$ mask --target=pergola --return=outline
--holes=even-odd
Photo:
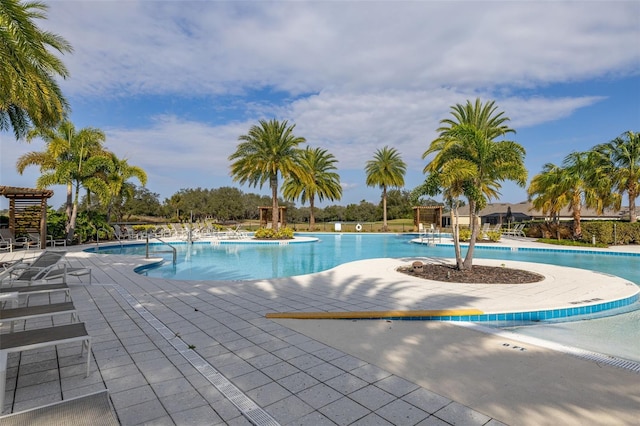
[[[261,226],[265,226],[272,221],[272,216],[273,206],[259,206],[259,212],[260,222]],[[286,206],[279,206],[278,210],[280,215],[278,215],[279,219],[280,226],[284,227],[286,224]]]
[[[434,224],[435,228],[440,228],[442,225],[442,221],[443,205],[437,205],[435,206],[417,206],[413,207],[414,215],[414,232],[418,231],[419,227],[419,223],[430,224]]]
[[[47,221],[47,199],[53,196],[53,190],[24,188],[4,186],[0,186],[0,195],[4,196],[10,200],[9,211],[9,229],[13,235],[29,232],[38,232],[40,235],[40,241],[41,249],[46,249]]]

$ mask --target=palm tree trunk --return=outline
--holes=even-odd
[[[310,200],[310,210],[309,227],[309,231],[313,231],[315,225],[314,206],[314,198],[315,197],[311,196],[309,202]]]
[[[70,182],[68,183],[67,184],[67,189],[66,206],[65,211],[66,209],[66,216],[67,222],[65,231],[68,233],[69,229],[69,224],[70,224],[73,206],[73,190],[72,183]]]
[[[450,213],[451,217],[452,229],[452,235],[454,242],[454,246],[456,262],[456,269],[461,270],[463,266],[459,237],[458,207],[457,201],[454,206],[453,204]]]
[[[581,202],[579,197],[574,197],[571,208],[572,212],[574,226],[573,233],[574,238],[578,238],[582,236],[581,223]]]
[[[629,204],[630,222],[633,223],[637,222],[636,206],[635,201],[638,196],[638,191],[635,189],[629,189],[628,192],[629,200]]]
[[[77,218],[78,210],[78,202],[80,185],[77,183],[75,191],[75,197],[73,202],[73,206],[71,216],[69,220],[67,235],[67,242],[70,244],[73,240],[75,232]]]
[[[277,195],[278,187],[277,175],[272,175],[270,178],[270,184],[272,192],[272,227],[275,232],[278,228],[279,218],[279,210],[278,199]]]
[[[468,270],[472,269],[473,263],[473,256],[475,245],[476,240],[479,233],[479,228],[477,225],[476,217],[477,217],[476,209],[476,205],[475,201],[469,200],[469,209],[470,224],[472,233],[467,252],[462,266],[462,270]]]
[[[383,186],[383,232],[385,232],[388,230],[387,217],[387,190],[386,186]]]

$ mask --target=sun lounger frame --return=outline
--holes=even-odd
[[[13,332],[15,322],[25,320],[57,315],[70,314],[73,323],[77,318],[77,311],[72,301],[59,303],[6,309],[0,309],[0,322],[11,322],[11,332]]]
[[[22,296],[26,296],[27,303],[30,296],[37,294],[60,292],[65,292],[65,302],[70,300],[70,289],[67,284],[63,282],[64,283],[45,284],[41,285],[21,286],[0,288],[0,295],[16,293],[16,297]]]
[[[87,348],[86,377],[89,377],[91,354],[91,338],[86,329],[85,323],[80,322],[66,325],[2,334],[0,340],[0,414],[4,407],[4,399],[6,383],[6,378],[7,358],[9,353],[19,352],[81,341],[82,343],[81,354],[84,354],[85,344]]]

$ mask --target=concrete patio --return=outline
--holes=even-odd
[[[640,416],[640,392],[637,388],[638,374],[529,345],[526,358],[512,349],[521,342],[500,338],[500,348],[482,346],[496,337],[448,324],[428,325],[417,334],[425,338],[416,342],[416,329],[379,321],[324,322],[266,319],[266,313],[293,311],[348,311],[414,309],[418,299],[427,309],[442,289],[429,290],[393,274],[393,267],[385,264],[386,271],[345,266],[311,276],[252,282],[181,281],[149,278],[132,272],[134,267],[149,261],[139,257],[88,254],[71,247],[67,259],[73,267],[92,267],[93,285],[71,280],[72,298],[93,339],[91,375],[86,379],[79,344],[10,355],[4,415],[108,388],[117,417],[123,425],[281,424],[304,425],[473,425],[522,424],[553,424],[563,407],[568,410],[562,424],[629,424]],[[438,357],[434,351],[457,343],[474,343],[493,378],[522,369],[535,369],[538,377],[528,391],[529,401],[514,400],[516,392],[477,381],[487,379],[476,371],[482,364]],[[550,391],[549,395],[565,395],[556,408],[539,388],[558,377],[553,364],[572,366],[565,380],[594,378],[608,384],[605,390],[592,389],[592,397],[579,399],[571,390]],[[445,377],[485,397],[470,398],[450,383],[444,384]],[[531,416],[531,421],[522,416],[524,404],[532,411],[548,410],[548,417]],[[465,295],[464,300],[491,301],[491,291],[485,290],[482,296]],[[51,319],[27,322],[28,328],[52,325]],[[32,251],[2,255],[2,260],[36,253]],[[493,295],[502,304],[505,297],[502,288]],[[493,362],[485,356],[500,349]],[[383,331],[394,326],[398,332],[388,335]],[[58,296],[40,296],[54,302]],[[541,361],[549,370],[541,372]],[[595,398],[601,403],[588,406]]]

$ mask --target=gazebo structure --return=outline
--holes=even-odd
[[[40,248],[45,250],[47,239],[47,199],[53,196],[54,191],[45,189],[44,190],[4,186],[0,186],[0,194],[10,200],[9,211],[9,229],[13,235],[23,234],[29,232],[37,232],[40,236]]]
[[[273,206],[259,206],[260,224],[261,226],[265,226],[272,221],[272,216]],[[278,215],[279,219],[280,226],[284,227],[286,224],[286,206],[279,206],[278,210],[280,215]]]
[[[417,206],[413,207],[414,225],[413,231],[416,232],[419,230],[419,223],[428,224],[433,224],[435,228],[440,228],[442,224],[443,205],[436,205],[434,206]]]

